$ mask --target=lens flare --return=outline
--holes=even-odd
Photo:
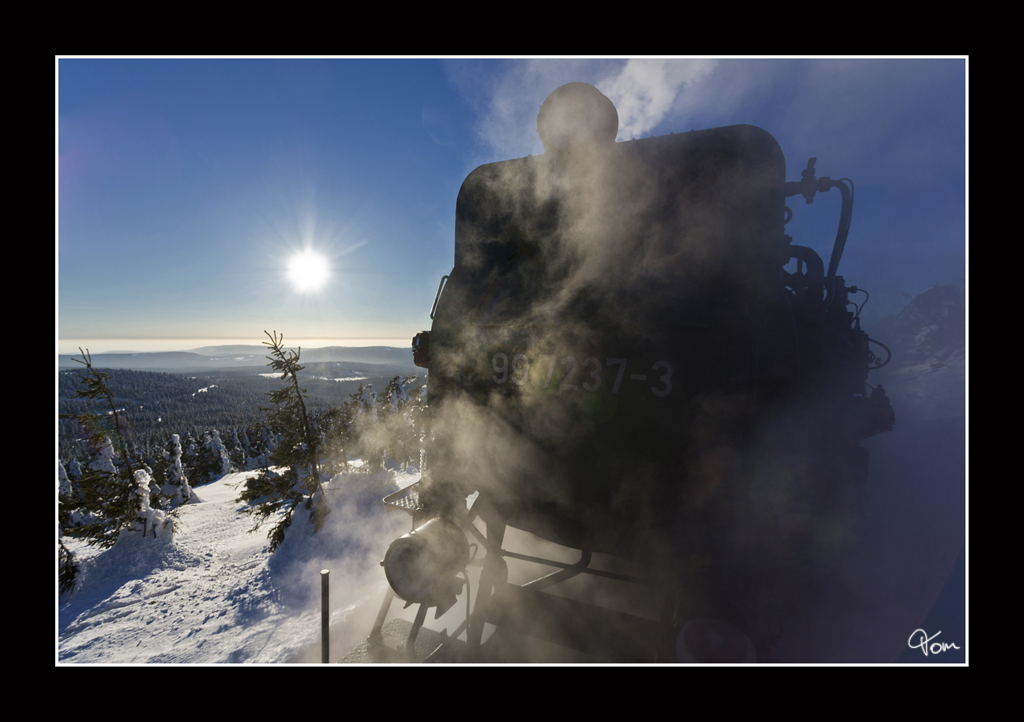
[[[306,250],[291,257],[288,263],[287,276],[297,291],[305,292],[319,290],[328,279],[330,271],[327,259],[322,255],[311,250]]]

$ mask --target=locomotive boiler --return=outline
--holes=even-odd
[[[767,661],[780,631],[775,611],[799,575],[814,575],[808,519],[853,515],[868,461],[860,440],[893,427],[894,414],[882,387],[867,385],[868,370],[882,365],[849,297],[859,291],[837,273],[852,213],[852,181],[817,178],[812,158],[797,181],[787,181],[785,157],[772,135],[754,126],[738,125],[616,143],[618,120],[613,103],[591,85],[572,83],[556,89],[539,109],[537,127],[545,153],[481,166],[467,177],[456,200],[455,267],[443,281],[431,310],[432,326],[413,340],[414,362],[428,370],[429,415],[421,482],[384,500],[413,514],[413,531],[393,543],[382,563],[391,587],[369,641],[374,648],[393,596],[420,606],[406,646],[410,651],[429,608],[439,616],[470,592],[467,566],[483,566],[465,619],[437,651],[459,660],[484,659],[484,624],[613,661]],[[843,200],[837,235],[827,267],[817,253],[786,236],[787,198],[814,196],[838,188]],[[658,601],[658,613],[639,615],[608,601],[609,594],[559,595],[559,587],[582,577],[639,588]],[[574,551],[578,558],[554,560],[503,547],[509,527]],[[523,583],[509,582],[509,564],[524,561],[549,571]],[[629,568],[596,560],[623,559]]]

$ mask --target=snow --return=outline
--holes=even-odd
[[[319,662],[321,569],[331,570],[331,624],[332,658],[339,659],[367,636],[387,587],[378,563],[390,542],[408,530],[409,520],[404,514],[385,515],[381,497],[418,480],[418,472],[352,473],[337,475],[325,485],[331,510],[324,529],[312,536],[306,515],[299,509],[282,545],[273,556],[267,553],[267,527],[249,534],[253,521],[235,500],[245,479],[257,472],[242,472],[194,489],[198,501],[181,506],[172,539],[125,533],[111,549],[102,552],[65,537],[64,542],[77,556],[80,572],[75,592],[57,599],[57,664],[278,664],[302,659]],[[316,647],[316,658],[302,657],[305,650]]]

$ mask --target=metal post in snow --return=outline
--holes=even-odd
[[[329,663],[329,570],[321,570],[321,616],[322,638],[322,663]]]

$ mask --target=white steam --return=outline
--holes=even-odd
[[[538,154],[545,152],[535,130],[538,108],[552,90],[568,82],[586,82],[595,86],[611,99],[618,109],[620,129],[617,140],[627,140],[650,133],[669,116],[685,110],[690,101],[699,97],[701,104],[712,100],[712,94],[703,90],[709,76],[721,61],[713,59],[580,59],[570,60],[535,59],[510,63],[504,73],[477,73],[477,67],[469,63],[451,63],[449,69],[452,80],[464,90],[464,96],[478,116],[477,133],[489,151],[488,157],[479,159],[479,163]]]
[[[718,64],[717,60],[699,59],[691,60],[635,59],[629,61],[616,73],[594,84],[615,103],[619,116],[619,128],[618,141],[627,140],[648,134],[663,121],[685,95],[688,88],[700,84]]]

